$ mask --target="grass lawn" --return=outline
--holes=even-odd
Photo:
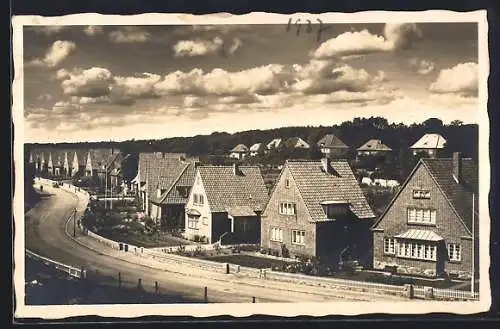
[[[208,257],[206,259],[218,262],[227,263],[243,266],[257,268],[270,268],[278,266],[280,267],[289,263],[281,260],[273,259],[242,254],[231,254],[231,255]]]
[[[163,247],[178,246],[181,244],[185,245],[189,244],[189,241],[182,240],[165,233],[155,234],[142,233],[135,231],[129,231],[103,230],[99,230],[97,233],[109,239],[122,242],[131,244],[140,247],[148,248]]]

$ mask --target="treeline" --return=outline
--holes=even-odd
[[[478,126],[474,124],[465,124],[457,120],[446,126],[440,119],[431,118],[419,124],[406,125],[402,123],[388,123],[387,119],[379,117],[372,117],[368,118],[355,118],[339,125],[312,127],[314,126],[290,127],[279,128],[264,130],[250,130],[231,134],[224,132],[215,132],[209,135],[199,135],[192,137],[177,137],[153,140],[129,140],[121,142],[106,141],[98,142],[65,143],[49,144],[26,144],[28,150],[32,147],[81,148],[103,148],[112,147],[121,149],[124,154],[136,154],[142,152],[181,152],[195,156],[218,155],[227,155],[235,145],[242,143],[250,147],[252,144],[261,142],[266,144],[275,138],[286,139],[292,137],[300,137],[309,143],[313,148],[319,139],[329,133],[333,133],[351,147],[351,152],[372,138],[380,139],[396,152],[407,149],[425,133],[440,133],[447,141],[446,149],[450,152],[461,151],[463,155],[477,160],[478,154]]]

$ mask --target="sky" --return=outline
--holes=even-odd
[[[466,123],[479,123],[477,23],[390,23],[386,24],[330,24],[318,37],[316,25],[309,32],[304,25],[299,33],[293,28],[287,31],[287,25],[212,25],[138,26],[24,26],[24,133],[26,142],[65,142],[142,139],[188,136],[224,131],[231,133],[245,130],[308,125],[333,125],[358,117],[382,116],[393,122],[409,124],[436,117],[447,123],[453,120],[460,120]]]

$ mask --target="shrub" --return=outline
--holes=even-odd
[[[287,258],[291,257],[290,256],[289,250],[288,249],[285,244],[282,244],[281,247],[281,253],[282,257]]]
[[[263,248],[260,248],[259,253],[264,254],[264,255],[267,254],[267,249]]]
[[[221,247],[219,244],[220,243],[215,243],[214,246],[214,250],[216,254],[220,254],[222,252],[222,248]]]
[[[204,256],[206,254],[204,250],[202,249],[201,245],[197,245],[192,255],[195,256]]]
[[[176,254],[180,254],[181,255],[185,254],[186,249],[184,245],[182,245],[182,244],[178,246],[176,251],[175,252]]]

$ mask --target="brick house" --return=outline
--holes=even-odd
[[[413,155],[415,156],[422,152],[426,153],[429,157],[434,158],[439,156],[444,147],[446,143],[446,139],[439,134],[435,133],[431,133],[429,134],[425,134],[417,141],[410,147]]]
[[[343,160],[334,161],[327,158],[319,160],[287,160],[282,170],[262,216],[261,241],[261,247],[281,252],[283,245],[292,257],[297,256],[317,257],[329,262],[352,259],[365,263],[365,259],[371,259],[371,233],[370,228],[373,223],[374,215],[347,161]]]
[[[188,239],[197,236],[205,237],[211,243],[221,240],[223,244],[232,243],[252,243],[256,244],[260,242],[261,214],[268,200],[268,193],[258,166],[241,166],[234,164],[230,166],[201,166],[197,168],[194,184],[192,188],[186,205],[185,224],[185,234]]]
[[[157,181],[156,190],[156,194],[150,194],[151,207],[150,215],[155,221],[161,223],[161,227],[178,228],[184,228],[185,206],[192,186],[193,186],[198,161],[197,157],[179,161],[175,158],[171,158],[166,161],[162,174]]]
[[[475,251],[474,255],[476,272],[478,264],[478,250],[477,246],[478,228],[477,211],[473,213],[473,209],[478,209],[478,168],[473,160],[461,157],[459,153],[454,153],[452,158],[422,158],[418,163],[382,215],[372,228],[374,245],[373,267],[377,269],[387,269],[406,274],[432,277],[446,275],[464,278],[469,277],[472,271],[472,233],[474,230]]]
[[[341,140],[333,134],[327,134],[317,142],[317,145],[323,155],[330,158],[345,158],[349,150],[349,146],[348,146]]]

